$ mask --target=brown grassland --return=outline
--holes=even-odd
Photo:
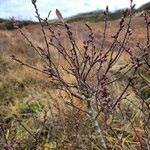
[[[1,124],[0,133],[0,149],[12,149],[17,150],[24,149],[31,150],[29,149],[50,150],[54,149],[67,150],[101,150],[97,145],[93,130],[85,114],[80,110],[65,104],[65,100],[69,98],[66,93],[58,89],[57,85],[50,83],[50,78],[43,74],[29,68],[22,66],[18,63],[13,61],[10,56],[15,55],[26,62],[39,68],[42,67],[42,59],[34,53],[33,49],[28,42],[26,42],[18,30],[0,30],[0,126]],[[103,123],[103,115],[99,115],[99,121],[102,125],[102,128],[105,132],[105,136],[107,140],[108,149],[115,150],[129,150],[127,149],[136,150],[148,150],[145,148],[146,142],[146,137],[144,127],[143,115],[138,108],[140,104],[138,98],[132,88],[130,87],[127,92],[129,94],[128,99],[120,104],[120,107],[124,108],[121,113],[118,107],[107,122],[112,123],[113,130],[112,133],[110,128],[107,133],[107,127]],[[136,43],[140,42],[142,46],[146,45],[146,29],[143,17],[133,17],[131,25],[133,34],[130,38],[129,45],[134,50],[134,54],[139,53],[136,49]],[[34,24],[23,27],[22,29],[35,45],[45,48],[45,45],[39,24]],[[88,36],[88,30],[83,22],[71,23],[71,30],[73,31],[76,42],[81,49],[83,48],[83,42]],[[95,45],[98,47],[102,42],[102,35],[104,27],[104,22],[99,22],[97,23],[87,23],[91,26],[95,36]],[[108,21],[108,31],[106,35],[106,44],[104,49],[107,49],[111,44],[112,40],[111,36],[118,30],[119,20]],[[54,25],[54,31],[59,34],[61,31],[60,39],[61,43],[67,48],[69,47],[67,35],[60,26]],[[111,70],[112,73],[128,62],[130,58],[124,53],[119,61],[115,64]],[[122,85],[126,83],[126,78],[125,78],[113,84],[112,92],[121,93]],[[75,80],[73,76],[69,75],[62,71],[63,78],[71,82]],[[57,64],[58,55],[55,50],[51,48],[52,58]],[[75,104],[84,111],[85,107],[83,103],[77,99],[75,99]],[[38,144],[34,142],[34,136],[31,134],[39,134]],[[62,59],[59,63],[65,66],[66,62]],[[148,96],[149,98],[149,89],[146,89]],[[94,79],[89,80],[89,82],[94,82]],[[49,37],[49,31],[45,32]],[[131,120],[128,120],[128,115]],[[147,76],[147,77],[149,81],[149,76]],[[138,83],[143,81],[137,81]],[[127,116],[123,115],[127,113]],[[120,33],[123,35],[124,32]]]

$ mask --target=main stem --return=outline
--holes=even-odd
[[[87,110],[89,114],[90,119],[95,130],[97,141],[98,139],[99,147],[103,150],[107,150],[106,143],[104,139],[104,137],[100,126],[97,119],[96,118],[96,113],[91,103],[92,99],[94,102],[94,98],[91,99],[89,98],[86,99],[85,97],[85,101],[87,102]]]

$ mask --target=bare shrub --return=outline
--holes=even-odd
[[[37,122],[37,127],[35,131],[31,132],[27,125],[24,125],[17,115],[15,115],[16,121],[28,134],[30,138],[26,138],[27,142],[20,141],[17,148],[23,150],[23,146],[29,143],[28,149],[38,149],[41,145],[46,148],[46,143],[49,148],[53,147],[55,149],[106,149],[149,149],[150,128],[149,125],[149,97],[143,98],[140,92],[140,89],[135,86],[136,79],[141,77],[142,83],[144,80],[147,89],[149,86],[149,79],[148,79],[140,73],[141,67],[145,67],[149,71],[148,51],[149,49],[149,22],[145,15],[147,34],[147,41],[146,46],[142,47],[138,44],[130,46],[130,39],[132,35],[132,29],[131,25],[132,19],[132,13],[135,6],[131,0],[130,8],[123,11],[121,20],[119,21],[116,33],[112,33],[112,40],[110,46],[107,45],[108,20],[109,14],[108,7],[106,7],[106,11],[104,11],[104,29],[102,33],[102,38],[100,44],[95,44],[96,42],[95,36],[91,27],[86,22],[85,27],[89,30],[88,35],[83,42],[82,46],[79,46],[74,36],[74,31],[72,30],[72,26],[65,21],[59,10],[55,10],[60,22],[57,26],[58,26],[62,29],[58,31],[48,22],[49,13],[47,18],[43,19],[41,18],[37,8],[36,1],[32,1],[40,24],[45,44],[44,48],[39,46],[35,46],[34,44],[19,27],[16,27],[43,61],[43,66],[41,67],[32,66],[13,55],[12,59],[18,62],[22,65],[45,74],[50,78],[50,82],[55,85],[58,91],[64,91],[66,94],[66,100],[64,97],[52,98],[50,100],[55,99],[55,103],[48,103],[48,109],[42,108],[44,113],[42,121],[36,119],[34,115],[31,118]],[[7,149],[16,149],[16,145],[18,140],[14,141],[9,142],[6,136],[6,132],[2,124],[1,128]],[[126,56],[129,60],[124,64],[118,65]],[[66,35],[67,46],[65,46],[61,35]],[[56,55],[55,60],[52,56],[52,49]],[[136,55],[138,51],[141,51],[140,55]],[[30,104],[28,111],[32,111]],[[72,81],[68,80],[71,75]],[[135,94],[131,96],[131,92]],[[16,132],[14,130],[14,137]]]

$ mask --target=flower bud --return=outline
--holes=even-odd
[[[32,3],[35,4],[37,0],[32,0]]]

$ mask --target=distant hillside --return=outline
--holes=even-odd
[[[96,22],[103,21],[104,19],[103,10],[98,10],[100,11],[93,11],[85,13],[78,14],[74,16],[66,18],[65,19],[68,23],[75,22],[83,21],[84,22]],[[4,19],[1,19],[0,17],[0,31],[1,29],[5,29],[9,30],[14,29],[14,27],[12,21]],[[136,16],[140,16],[144,10],[145,11],[150,12],[150,2],[149,2],[136,9],[134,13],[135,13]],[[115,20],[121,18],[122,14],[121,13],[122,10],[118,10],[115,12],[110,12],[109,14],[109,18],[107,19],[111,20]],[[22,21],[18,21],[19,27],[27,26],[28,25],[33,24],[37,24],[37,22],[29,21],[30,20],[26,20]],[[54,24],[58,22],[58,20],[56,19],[52,19],[54,20],[50,20],[50,23]]]
[[[86,13],[75,15],[77,16],[73,16],[69,18],[66,18],[67,22],[72,22],[83,21],[96,22],[103,21],[104,19],[103,11],[94,11]],[[121,17],[121,15],[120,11],[117,11],[113,13],[109,13],[109,20],[113,20],[117,19]]]
[[[6,30],[4,29],[10,30],[14,29],[14,26],[12,21],[11,20],[3,19],[0,18],[0,30]],[[27,20],[22,20],[24,21],[16,21],[18,22],[18,26],[21,27],[26,26],[32,24],[37,24],[37,22],[35,22]]]
[[[91,12],[79,14],[75,16],[69,17],[71,18],[66,18],[67,22],[72,22],[83,21],[96,22],[103,21],[104,19],[103,15],[103,11],[93,11]],[[115,12],[110,12],[109,15],[109,20],[113,20],[118,19],[122,16],[121,13],[122,10],[118,10]],[[140,13],[138,12],[146,11],[150,10],[150,2],[148,3],[147,3],[143,5],[137,9],[136,8],[135,13]]]
[[[2,23],[6,21],[7,21],[7,20],[0,18],[0,23]]]
[[[144,11],[150,11],[150,2],[149,2],[145,4],[140,7],[136,10],[137,12]]]

